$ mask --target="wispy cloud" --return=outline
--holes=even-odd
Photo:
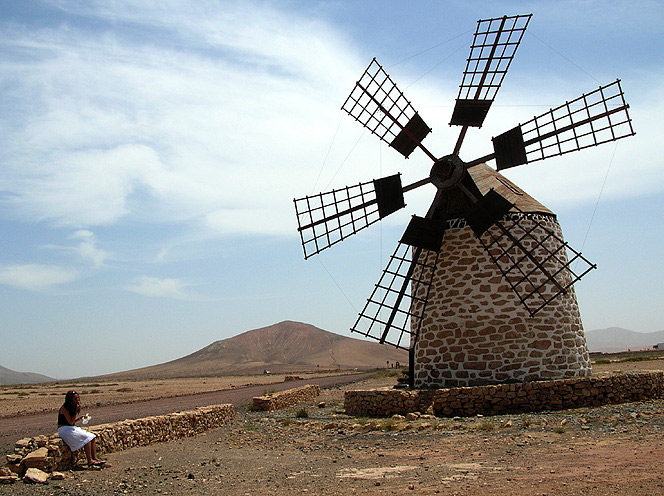
[[[78,273],[76,270],[47,265],[28,264],[26,265],[12,265],[0,266],[0,284],[6,285],[22,289],[34,291],[42,291],[47,290],[55,286],[66,284],[77,279]]]
[[[92,261],[92,262],[97,269],[102,266],[109,255],[107,251],[100,249],[97,245],[94,233],[88,230],[77,230],[71,237],[74,239],[80,240],[77,250],[82,258]]]
[[[125,286],[125,290],[146,296],[154,297],[180,299],[194,299],[183,290],[190,285],[179,279],[169,278],[159,278],[147,276],[141,276],[134,279]]]
[[[175,1],[170,9],[102,3],[88,7],[87,15],[114,22],[114,32],[92,33],[72,27],[57,30],[4,28],[0,45],[12,54],[0,69],[0,75],[9,90],[1,100],[22,112],[3,112],[0,125],[10,132],[3,142],[0,201],[18,219],[78,227],[107,225],[138,212],[155,220],[198,222],[201,229],[230,233],[236,224],[252,232],[288,232],[282,213],[298,190],[302,192],[307,176],[312,174],[311,160],[331,134],[319,131],[335,124],[338,101],[355,75],[352,58],[345,55],[343,42],[326,25],[262,6],[230,3],[224,10],[203,5],[190,10]],[[146,43],[122,31],[123,20],[163,31],[160,44]],[[236,217],[231,223],[208,220],[222,210]]]

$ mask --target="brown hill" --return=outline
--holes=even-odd
[[[158,379],[174,377],[190,377],[261,373],[266,369],[273,373],[282,373],[344,369],[369,369],[387,366],[385,362],[407,364],[408,356],[405,351],[371,342],[346,337],[303,323],[287,321],[245,332],[236,336],[215,342],[185,357],[161,364],[109,375],[104,377],[140,379]]]
[[[41,374],[26,372],[19,372],[0,366],[0,385],[34,384],[38,383],[55,381],[55,379]]]

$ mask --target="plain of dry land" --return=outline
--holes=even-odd
[[[66,391],[75,390],[80,393],[86,408],[139,402],[159,398],[174,397],[225,390],[258,385],[268,385],[283,382],[287,374],[260,374],[256,375],[161,379],[149,380],[131,380],[117,381],[109,380],[61,381],[49,383],[0,386],[0,418],[4,417],[50,411],[55,411],[62,405]],[[349,371],[327,371],[323,373],[298,373],[293,375],[304,379],[343,374]]]
[[[68,472],[64,481],[51,481],[47,486],[33,486],[21,483],[0,487],[0,494],[83,495],[159,494],[164,495],[255,495],[332,494],[562,495],[651,495],[664,494],[664,476],[660,468],[664,453],[664,400],[530,414],[459,418],[422,418],[414,420],[375,419],[348,417],[343,411],[344,390],[379,387],[394,383],[394,377],[374,377],[355,384],[325,388],[317,401],[274,413],[252,412],[240,406],[237,421],[197,437],[109,454],[110,467],[100,471],[78,470]],[[595,373],[664,369],[662,360],[596,365]]]

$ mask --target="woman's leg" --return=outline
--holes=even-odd
[[[92,458],[94,461],[98,461],[97,457],[96,440],[97,439],[92,439],[90,443],[88,444],[91,444],[91,454]]]
[[[92,464],[93,462],[92,449],[91,442],[89,442],[84,446],[84,450],[86,458],[88,465]]]

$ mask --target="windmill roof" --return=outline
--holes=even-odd
[[[486,194],[489,190],[493,189],[524,212],[555,215],[554,213],[508,179],[486,164],[482,163],[468,169],[469,173],[482,194]]]

